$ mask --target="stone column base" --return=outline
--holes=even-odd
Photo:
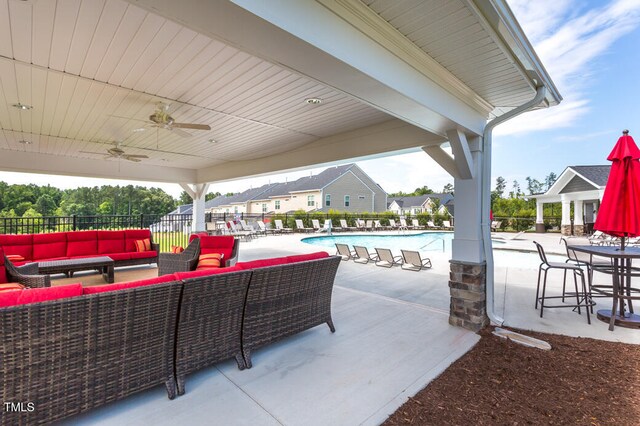
[[[565,236],[570,236],[571,234],[571,225],[561,225],[561,234]]]
[[[535,229],[536,233],[545,233],[546,231],[545,224],[543,223],[536,223],[535,225]]]
[[[574,223],[573,228],[573,232],[574,236],[581,236],[585,235],[585,226],[583,225],[575,225]]]
[[[486,264],[480,264],[450,260],[450,279],[449,284],[451,297],[449,323],[476,332],[489,324],[489,319],[486,312]]]

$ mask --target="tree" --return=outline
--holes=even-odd
[[[181,205],[191,204],[193,203],[193,199],[192,198],[186,191],[182,191],[178,200],[178,204]]]
[[[536,194],[543,192],[543,184],[536,179],[532,179],[530,176],[526,177],[527,185],[527,189],[529,193],[529,195]]]
[[[443,193],[454,194],[454,186],[450,183],[449,183],[444,186],[442,191]]]
[[[35,210],[43,216],[50,216],[54,215],[57,208],[56,203],[51,195],[45,193],[38,198],[35,205]]]
[[[548,191],[550,188],[555,182],[557,180],[557,176],[554,172],[550,172],[545,178],[544,184],[545,186],[545,191]]]
[[[221,193],[219,192],[215,192],[211,193],[207,193],[205,197],[205,201],[209,201],[221,195]]]
[[[434,191],[429,188],[425,185],[423,187],[415,189],[412,195],[417,195],[415,196],[430,194],[434,193]]]
[[[510,193],[510,198],[517,198],[521,195],[521,191],[520,186],[517,180],[514,180],[512,184],[512,190]]]
[[[506,180],[501,176],[497,176],[496,181],[495,192],[498,194],[499,198],[503,198],[504,192],[506,188]]]

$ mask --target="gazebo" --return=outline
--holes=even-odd
[[[193,198],[194,230],[204,230],[205,196],[210,183],[417,151],[426,152],[454,177],[457,216],[451,266],[451,323],[476,330],[493,317],[493,285],[489,211],[491,175],[491,133],[495,126],[527,110],[557,105],[562,98],[504,0],[366,1],[156,0],[112,0],[100,2],[6,2],[0,17],[0,170],[179,183]]]
[[[536,232],[545,232],[544,217],[544,204],[561,202],[562,206],[561,235],[573,235],[580,236],[590,231],[597,216],[597,211],[605,189],[611,165],[589,165],[587,166],[568,166],[562,173],[553,185],[543,194],[535,196],[537,209],[536,222]],[[573,219],[571,215],[571,203],[573,203]]]

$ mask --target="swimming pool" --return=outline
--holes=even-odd
[[[438,251],[440,252],[451,251],[451,243],[453,236],[453,232],[426,232],[417,234],[381,235],[344,235],[318,236],[303,238],[302,241],[306,243],[334,249],[336,243],[341,243],[351,245],[366,246],[371,252],[376,248],[386,248],[398,253],[401,249],[419,251]]]
[[[374,252],[376,247],[390,249],[395,255],[399,255],[401,249],[418,251],[425,254],[437,252],[451,253],[451,246],[454,234],[450,232],[426,232],[417,234],[379,235],[343,235],[317,236],[304,238],[300,241],[310,244],[321,246],[335,253],[335,243],[342,243],[350,246],[357,245],[367,247],[370,252]],[[499,241],[493,240],[495,266],[506,266],[520,268],[537,268],[540,262],[537,252],[528,252],[512,250],[495,250],[495,247],[506,242]],[[567,257],[548,255],[549,261],[563,262]]]

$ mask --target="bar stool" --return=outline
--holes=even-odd
[[[607,259],[602,259],[600,260],[594,259],[593,255],[581,252],[578,252],[570,248],[566,239],[561,237],[561,241],[564,242],[568,258],[566,261],[567,263],[571,262],[580,267],[586,268],[588,276],[588,288],[589,296],[592,300],[595,297],[611,297],[612,289],[612,285],[603,285],[593,286],[593,277],[594,271],[604,272],[610,274],[612,266],[611,260]],[[567,270],[564,270],[563,296],[565,294],[566,278]],[[603,294],[605,293],[602,289],[608,289],[608,294]],[[596,290],[597,295],[594,295],[592,289]],[[593,314],[593,307],[591,307],[591,311]],[[562,301],[565,301],[563,297]]]
[[[543,317],[543,312],[544,308],[577,308],[578,313],[581,314],[581,307],[585,307],[588,324],[591,324],[589,308],[594,305],[588,293],[584,272],[581,267],[575,264],[571,263],[549,262],[542,246],[538,243],[534,241],[536,246],[542,263],[539,266],[535,306],[536,310],[540,302],[540,317]],[[575,294],[576,300],[576,304],[545,305],[545,301],[552,299],[565,299],[565,287],[566,279],[563,283],[563,293],[559,296],[546,296],[547,272],[552,269],[556,269],[564,271],[566,277],[566,272],[571,271],[574,275],[575,293],[570,293],[571,297]],[[577,275],[581,278],[582,291],[578,291]],[[540,286],[542,275],[544,271],[544,279],[542,287],[542,294],[540,297]]]

